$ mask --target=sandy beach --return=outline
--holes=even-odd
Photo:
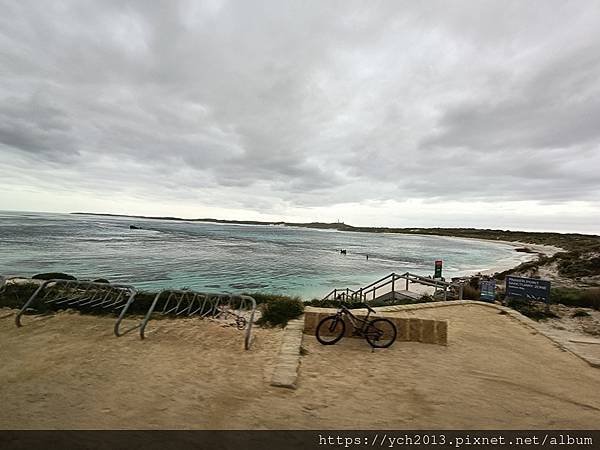
[[[301,359],[299,383],[296,391],[268,385],[281,339],[281,329],[257,329],[252,351],[243,351],[239,331],[197,319],[155,321],[150,338],[141,342],[135,334],[116,339],[111,333],[112,318],[84,316],[74,313],[61,313],[50,316],[27,317],[27,324],[18,330],[10,319],[0,319],[0,396],[4,402],[0,414],[0,428],[76,428],[274,429],[479,428],[595,428],[600,410],[600,370],[592,368],[573,355],[559,350],[552,342],[489,308],[457,306],[414,312],[417,316],[449,320],[449,343],[448,347],[399,341],[389,349],[372,353],[363,339],[345,339],[336,346],[320,346],[313,336],[304,335],[305,354]]]
[[[564,251],[564,250],[558,247],[545,245],[533,244],[515,241],[486,240],[471,238],[477,241],[488,242],[494,242],[509,245],[515,248],[527,248],[532,251],[528,253],[522,252],[518,261],[515,265],[515,261],[509,260],[499,261],[494,267],[487,270],[481,271],[481,274],[486,275],[492,275],[498,272],[502,272],[513,268],[522,263],[535,260],[541,255],[550,257],[559,252]],[[473,275],[476,273],[468,273],[465,275]]]

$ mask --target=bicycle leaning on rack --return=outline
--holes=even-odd
[[[389,319],[379,318],[373,320],[369,320],[370,313],[377,313],[370,306],[365,303],[363,305],[369,311],[364,319],[355,316],[347,307],[342,304],[335,315],[326,317],[319,322],[316,331],[316,337],[319,342],[324,345],[332,345],[340,341],[345,334],[346,324],[344,320],[344,315],[348,318],[354,328],[352,334],[354,336],[362,336],[374,348],[386,348],[392,345],[396,339],[397,333],[395,325]]]

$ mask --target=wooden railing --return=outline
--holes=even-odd
[[[377,292],[381,293],[384,287],[390,286],[389,292],[396,292],[397,282],[404,279],[406,283],[405,288],[408,292],[410,283],[416,283],[428,286],[434,287],[436,291],[443,288],[444,294],[444,299],[446,299],[447,289],[453,284],[448,282],[418,275],[407,272],[401,275],[392,273],[372,283],[357,290],[353,290],[348,288],[344,289],[334,289],[322,299],[324,300],[331,299],[353,301],[365,302],[370,300],[374,300],[378,297]],[[462,298],[462,289],[459,289],[459,297]]]

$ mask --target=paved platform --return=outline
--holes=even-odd
[[[302,318],[290,321],[285,328],[282,338],[281,345],[275,366],[271,381],[271,386],[283,387],[292,389],[296,389],[296,385],[298,376],[298,370],[300,362],[302,341],[304,325],[304,315]]]

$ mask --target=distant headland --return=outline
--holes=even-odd
[[[269,225],[325,229],[354,232],[387,233],[396,233],[422,235],[434,235],[491,240],[497,240],[555,246],[565,249],[571,249],[575,244],[592,243],[600,244],[600,236],[575,233],[535,232],[517,231],[493,229],[461,228],[444,228],[436,227],[432,228],[412,227],[407,228],[385,227],[358,227],[339,222],[328,223],[320,222],[297,223],[293,222],[272,221],[234,220],[207,218],[188,219],[170,216],[146,216],[103,213],[75,212],[70,214],[82,215],[105,216],[154,220],[166,220],[192,222],[199,222],[246,225]]]

